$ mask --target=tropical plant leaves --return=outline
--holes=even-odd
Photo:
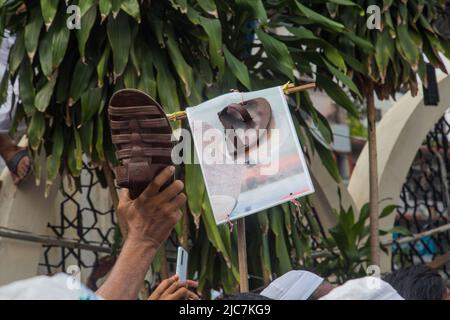
[[[50,101],[52,97],[54,88],[56,83],[57,76],[55,73],[50,79],[37,93],[35,97],[34,104],[36,109],[41,112],[45,112],[50,103]]]
[[[94,25],[97,15],[97,6],[91,6],[89,10],[84,14],[81,20],[80,30],[77,30],[78,43],[78,47],[83,63],[85,60],[85,50],[86,44],[90,35],[90,33]]]
[[[310,9],[302,4],[296,0],[294,1],[299,10],[311,21],[315,22],[323,26],[324,27],[336,32],[342,32],[344,29],[344,25],[343,25],[332,20]]]
[[[28,128],[28,133],[29,143],[31,147],[33,150],[37,150],[41,144],[42,140],[44,134],[46,129],[45,125],[45,121],[44,114],[40,112],[35,112],[31,118]]]
[[[278,40],[266,33],[259,28],[256,33],[258,37],[265,49],[270,59],[272,59],[273,67],[277,69],[291,80],[294,81],[293,75],[293,71],[295,67],[292,58],[288,49],[286,45],[282,42]]]
[[[107,27],[107,31],[108,37],[113,54],[114,71],[114,75],[115,79],[121,75],[124,71],[128,62],[131,45],[131,34],[129,22],[127,16],[123,14],[118,14],[116,18],[112,16],[109,17]]]
[[[40,2],[42,15],[46,28],[49,29],[55,17],[57,10],[59,2],[59,0],[41,0]]]
[[[29,58],[32,61],[37,50],[39,39],[40,32],[43,25],[43,19],[40,10],[40,6],[35,6],[30,9],[30,19],[24,30],[24,44]]]
[[[250,79],[247,67],[244,63],[240,61],[224,46],[224,54],[227,64],[230,68],[233,73],[245,87],[249,90],[251,90],[251,86]]]

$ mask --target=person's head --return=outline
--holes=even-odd
[[[228,294],[223,295],[216,299],[217,300],[273,300],[269,298],[259,294],[250,292],[246,292],[248,293],[242,293],[232,294],[226,295]]]
[[[314,290],[314,291],[310,296],[308,299],[309,300],[318,300],[329,293],[329,292],[333,290],[336,286],[332,284],[325,280]]]
[[[439,272],[426,266],[421,265],[417,265],[398,270],[387,275],[382,279],[387,282],[406,300],[441,300],[446,298],[447,294],[447,289],[444,281]]]
[[[267,286],[261,293],[263,295],[272,299],[279,300],[316,300],[331,291],[335,287],[319,276],[311,272],[302,270],[293,270],[276,279]]]

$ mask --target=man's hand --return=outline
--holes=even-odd
[[[122,191],[118,208],[118,214],[121,220],[125,222],[128,233],[127,238],[134,241],[152,243],[159,247],[161,243],[167,239],[171,231],[181,216],[180,208],[186,203],[186,196],[181,192],[184,187],[183,182],[178,180],[174,182],[164,190],[160,191],[161,187],[171,178],[176,168],[172,166],[166,168],[158,175],[154,179],[137,199],[131,200],[127,188]]]
[[[118,259],[105,283],[97,290],[97,294],[106,299],[136,299],[139,291],[144,283],[144,278],[158,249],[167,238],[175,225],[181,217],[180,208],[186,203],[186,196],[181,193],[184,186],[181,181],[175,181],[162,191],[160,189],[172,176],[175,169],[173,166],[165,169],[157,176],[137,199],[131,200],[127,189],[122,192],[117,211],[121,221],[125,222],[128,233]]]
[[[188,280],[184,282],[179,281],[178,274],[171,277],[162,281],[158,286],[152,293],[148,299],[149,300],[199,300],[199,296],[188,289],[189,288],[195,288],[199,285],[196,281]]]

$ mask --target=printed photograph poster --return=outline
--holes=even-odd
[[[258,91],[248,92],[231,92],[202,103],[194,107],[187,108],[187,115],[192,134],[196,152],[196,156],[201,168],[212,210],[217,224],[228,222],[315,192],[285,97],[281,87],[275,87]]]

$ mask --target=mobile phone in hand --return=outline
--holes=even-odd
[[[176,273],[178,276],[180,281],[186,281],[187,279],[188,258],[188,253],[183,247],[179,246],[178,249],[177,260],[176,269]]]

